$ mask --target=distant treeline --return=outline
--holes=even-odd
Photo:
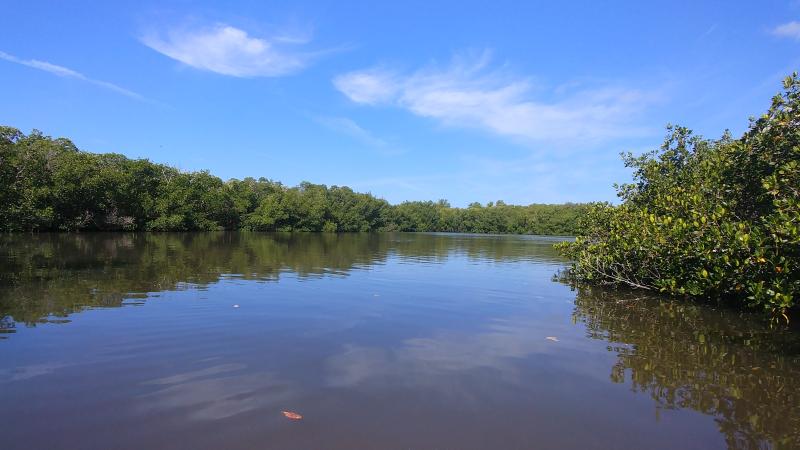
[[[0,231],[66,231],[89,230],[166,231],[217,230],[358,232],[363,231],[424,231],[574,235],[578,219],[587,209],[588,205],[578,204],[514,206],[498,201],[484,206],[474,202],[467,208],[453,208],[445,201],[414,201],[393,205],[368,193],[358,193],[347,187],[318,185],[305,182],[293,188],[265,178],[224,181],[206,171],[186,172],[142,159],[131,159],[119,154],[97,154],[81,151],[67,138],[54,139],[35,130],[27,136],[16,128],[0,126]]]

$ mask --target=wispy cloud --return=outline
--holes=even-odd
[[[310,36],[283,34],[269,38],[252,37],[245,31],[226,24],[217,24],[212,26],[196,28],[179,27],[160,32],[151,31],[141,36],[141,43],[169,57],[195,68],[237,77],[273,77],[282,76],[297,72],[306,67],[317,53],[299,51],[299,48],[310,41]]]
[[[706,31],[699,36],[697,40],[700,41],[705,39],[712,35],[717,29],[718,25],[715,23],[710,26]]]
[[[355,103],[366,105],[387,105],[403,108],[419,116],[435,119],[445,125],[478,128],[502,136],[533,141],[594,140],[641,135],[650,131],[634,125],[636,114],[655,97],[651,94],[634,89],[606,86],[580,90],[572,89],[568,93],[550,92],[549,99],[539,99],[533,93],[533,86],[528,79],[508,75],[503,67],[492,70],[490,53],[484,52],[480,54],[457,57],[446,66],[429,66],[410,73],[402,73],[383,68],[374,68],[342,74],[333,80],[334,86]]]
[[[60,77],[70,78],[90,83],[132,98],[145,101],[147,99],[141,95],[112,83],[100,80],[93,79],[69,68],[53,64],[45,61],[21,59],[7,53],[0,51],[0,59],[7,61],[47,72]]]
[[[400,78],[390,71],[382,69],[368,69],[368,70],[352,72],[339,76],[334,79],[334,86],[354,102],[363,104],[372,105],[383,103],[389,103],[395,101],[403,86],[407,80]]]
[[[359,125],[351,119],[344,117],[323,117],[317,119],[319,123],[332,130],[349,136],[369,146],[382,148],[387,146],[387,143]]]
[[[315,117],[314,120],[330,130],[349,137],[382,155],[387,156],[396,156],[405,153],[404,149],[399,148],[392,143],[382,138],[377,136],[369,130],[363,127],[350,118],[338,116],[328,116],[324,117]]]
[[[772,34],[779,37],[790,38],[800,40],[800,22],[796,21],[793,21],[783,24],[777,26],[771,30]]]

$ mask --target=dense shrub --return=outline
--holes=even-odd
[[[720,140],[706,140],[681,127],[669,127],[667,137],[661,149],[637,157],[624,155],[625,164],[634,169],[634,183],[618,186],[621,205],[595,204],[581,221],[581,234],[574,243],[559,244],[561,251],[574,261],[570,274],[576,279],[600,283],[621,284],[679,295],[720,299],[761,307],[788,320],[789,311],[795,308],[800,292],[800,85],[797,74],[785,79],[783,93],[775,96],[767,113],[757,119],[751,119],[749,130],[738,140],[726,133]]]

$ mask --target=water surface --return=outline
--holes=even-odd
[[[419,234],[258,234],[254,233],[112,234],[0,235],[0,432],[4,449],[138,449],[145,448],[236,449],[277,448],[283,449],[658,448],[800,448],[800,341],[796,332],[769,329],[763,319],[725,309],[604,291],[572,288],[552,279],[565,262],[551,249],[555,238]],[[282,416],[281,410],[298,411],[305,419],[293,423]]]

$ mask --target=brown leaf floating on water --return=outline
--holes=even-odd
[[[295,412],[289,411],[282,411],[283,415],[287,418],[291,420],[300,420],[304,417],[303,416]]]

